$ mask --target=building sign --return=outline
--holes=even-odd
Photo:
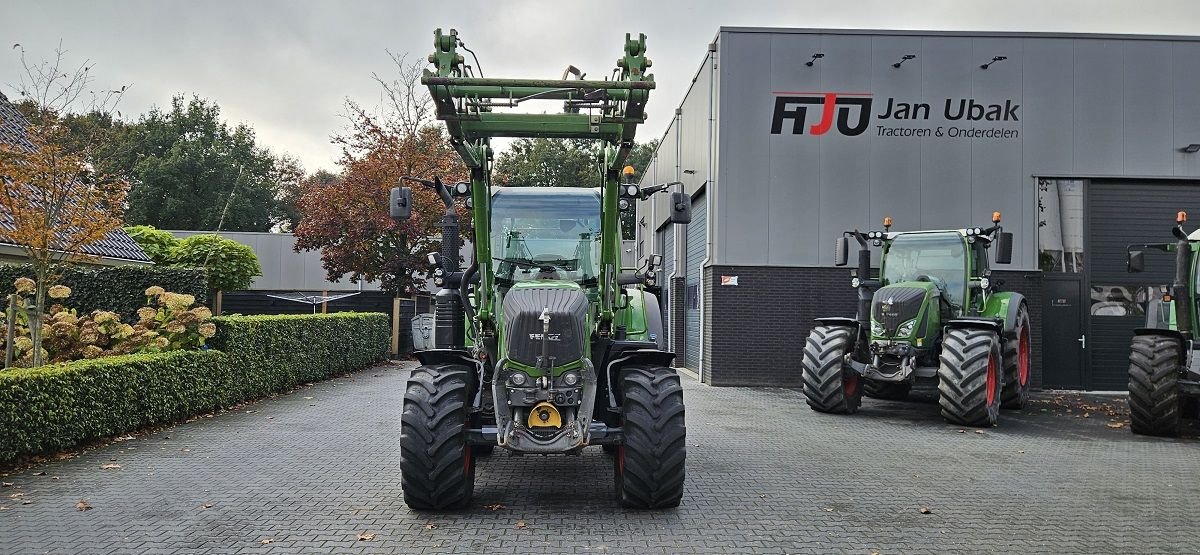
[[[719,277],[722,286],[738,286],[738,275],[723,275]]]
[[[881,137],[910,137],[1015,139],[1019,137],[1020,105],[1009,99],[995,103],[988,103],[971,98],[949,98],[930,103],[895,98],[877,99],[870,93],[840,93],[774,92],[775,100],[771,124],[771,134],[824,135],[832,131],[845,136],[858,136],[866,133]]]

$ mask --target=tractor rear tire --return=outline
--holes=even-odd
[[[998,335],[993,331],[969,328],[951,328],[945,333],[938,375],[939,403],[942,415],[948,423],[980,427],[994,426],[998,419],[1003,379],[1001,367],[1002,357]]]
[[[845,366],[845,357],[851,343],[853,329],[849,327],[818,325],[810,332],[803,351],[802,362],[802,372],[803,390],[809,406],[814,410],[827,413],[850,414],[857,412],[861,403],[862,391],[860,375]]]
[[[686,440],[685,411],[682,386],[677,372],[669,367],[646,366],[631,366],[623,369],[620,375],[624,442],[616,448],[614,460],[614,476],[616,492],[623,506],[638,509],[656,509],[677,507],[681,501],[685,482]]]
[[[885,400],[907,400],[912,386],[910,382],[885,382],[868,379],[864,379],[862,383],[864,395],[870,398]]]
[[[1022,409],[1027,401],[1031,387],[1031,343],[1030,339],[1031,327],[1027,306],[1023,302],[1018,311],[1017,319],[1013,331],[1006,335],[1004,355],[1004,386],[1001,396],[1001,409]]]
[[[1180,361],[1182,347],[1178,339],[1164,335],[1138,335],[1132,339],[1129,373],[1129,402],[1131,418],[1131,428],[1134,433],[1142,435],[1172,437],[1178,435],[1182,405],[1182,397],[1179,393]]]
[[[413,371],[408,383],[403,402],[400,450],[401,484],[405,503],[414,510],[462,509],[468,507],[472,496],[475,471],[472,446],[467,442],[469,411],[468,403],[471,380],[469,367],[456,364],[422,365]]]

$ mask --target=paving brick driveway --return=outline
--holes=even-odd
[[[397,475],[399,407],[407,372],[395,367],[365,371],[228,413],[112,445],[69,460],[39,465],[1,479],[14,484],[0,491],[0,553],[480,553],[883,552],[1195,552],[1200,549],[1200,524],[1195,513],[1200,493],[1200,441],[1135,438],[1126,428],[1111,429],[1102,408],[1060,408],[1051,396],[1020,414],[1004,413],[1001,426],[978,434],[943,424],[933,404],[867,401],[857,417],[820,415],[807,409],[799,392],[782,389],[712,388],[687,380],[689,448],[687,492],[679,510],[644,513],[620,510],[611,497],[611,461],[596,447],[577,457],[515,457],[502,453],[479,465],[474,508],[462,514],[414,514],[403,504]],[[92,510],[75,509],[84,498]]]

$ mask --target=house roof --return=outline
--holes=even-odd
[[[132,262],[150,263],[151,259],[137,243],[121,228],[108,232],[103,239],[82,248],[84,254]],[[0,144],[14,145],[29,149],[34,148],[25,131],[28,122],[4,94],[0,92]],[[0,226],[7,230],[13,229],[12,217],[5,213],[0,213]],[[1,241],[0,244],[12,244]]]

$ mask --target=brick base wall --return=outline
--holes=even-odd
[[[817,317],[839,316],[854,317],[856,305],[856,292],[850,285],[850,270],[846,268],[739,266],[713,266],[704,269],[704,356],[703,381],[716,386],[763,386],[794,387],[800,385],[800,363],[804,342]],[[1041,307],[1042,285],[1040,272],[994,271],[993,279],[1002,281],[1004,289],[1022,293],[1028,300],[1032,325],[1031,363],[1035,388],[1041,384]],[[738,286],[721,286],[722,275],[738,276]]]

